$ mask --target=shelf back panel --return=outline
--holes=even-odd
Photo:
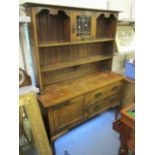
[[[55,83],[67,80],[75,78],[78,78],[84,76],[88,74],[94,73],[100,71],[106,70],[110,71],[111,69],[111,67],[112,59],[108,59],[108,60],[98,62],[82,65],[71,67],[50,72],[43,72],[42,75],[43,82],[43,86],[52,85],[50,84],[55,84]]]
[[[96,55],[107,56],[112,56],[112,54],[113,42],[105,42],[107,43],[103,43],[87,44],[77,45],[65,46],[57,47],[41,48],[40,51],[40,59],[41,67],[47,66],[49,65],[61,63],[68,62],[77,62],[81,60],[82,59],[89,59],[91,56],[91,59],[94,55],[94,59]]]
[[[97,19],[96,34],[96,38],[102,38],[111,37],[115,37],[115,33],[116,29],[117,19],[112,15],[108,16],[110,17],[105,17],[104,13],[103,15],[102,13]]]
[[[37,25],[38,37],[39,43],[56,42],[70,41],[70,17],[67,16],[64,11],[60,10],[57,11],[57,14],[50,14],[50,11],[47,9],[42,9],[36,16],[36,21]]]

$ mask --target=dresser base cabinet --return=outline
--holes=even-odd
[[[121,92],[118,93],[113,95],[105,99],[97,101],[97,102],[91,105],[89,105],[85,104],[85,100],[84,96],[81,96],[66,102],[58,104],[58,105],[48,108],[48,119],[50,127],[50,136],[52,141],[53,141],[57,138],[62,135],[70,129],[95,116],[101,113],[110,108],[118,106],[120,104],[121,96]]]
[[[57,83],[56,87],[50,87],[49,91],[48,88],[45,94],[39,96],[39,99],[46,110],[48,115],[48,121],[50,133],[50,137],[52,141],[53,141],[66,132],[70,129],[78,125],[99,114],[110,108],[115,107],[119,105],[122,97],[122,93],[124,81],[124,77],[120,75],[113,73],[106,73],[109,78],[108,79],[105,75],[106,78],[99,82],[97,79],[100,79],[101,74],[106,74],[104,73],[100,73],[100,74],[95,76],[91,75],[85,77],[86,81],[82,84],[81,83],[83,77],[77,81],[75,80],[59,84],[59,86]],[[113,78],[110,79],[110,75],[113,75]],[[64,92],[69,92],[67,93]],[[77,97],[75,96],[78,95]]]

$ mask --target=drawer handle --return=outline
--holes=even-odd
[[[98,110],[100,107],[100,105],[97,105],[93,108],[96,110]]]
[[[118,89],[120,87],[116,86],[112,88],[111,91],[114,91]]]
[[[88,112],[89,111],[89,107],[86,107],[85,111]]]
[[[102,96],[103,95],[100,91],[99,93],[95,94],[95,98],[98,98]]]
[[[112,96],[109,100],[109,102],[115,101],[114,100],[117,98],[113,96],[113,98]]]
[[[68,106],[70,103],[70,101],[66,101],[62,102],[62,105]]]

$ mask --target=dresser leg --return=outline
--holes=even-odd
[[[119,151],[119,155],[128,155],[128,150],[127,146],[121,146]]]
[[[120,105],[116,108],[115,119],[116,121],[118,119],[119,113],[122,108],[123,104],[122,99],[120,102]]]
[[[129,135],[130,130],[129,130],[128,126],[126,126],[123,122],[121,125],[120,136],[120,140],[121,144],[119,152],[119,155],[128,155],[128,150],[127,143]]]
[[[53,155],[56,155],[55,142],[56,141],[52,141],[52,145],[51,143],[52,147]]]

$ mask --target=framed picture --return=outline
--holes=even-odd
[[[124,53],[131,52],[135,51],[134,38],[134,34],[135,36],[133,26],[128,26],[124,25],[122,26],[117,26],[116,37],[116,43],[117,51],[120,53]]]

